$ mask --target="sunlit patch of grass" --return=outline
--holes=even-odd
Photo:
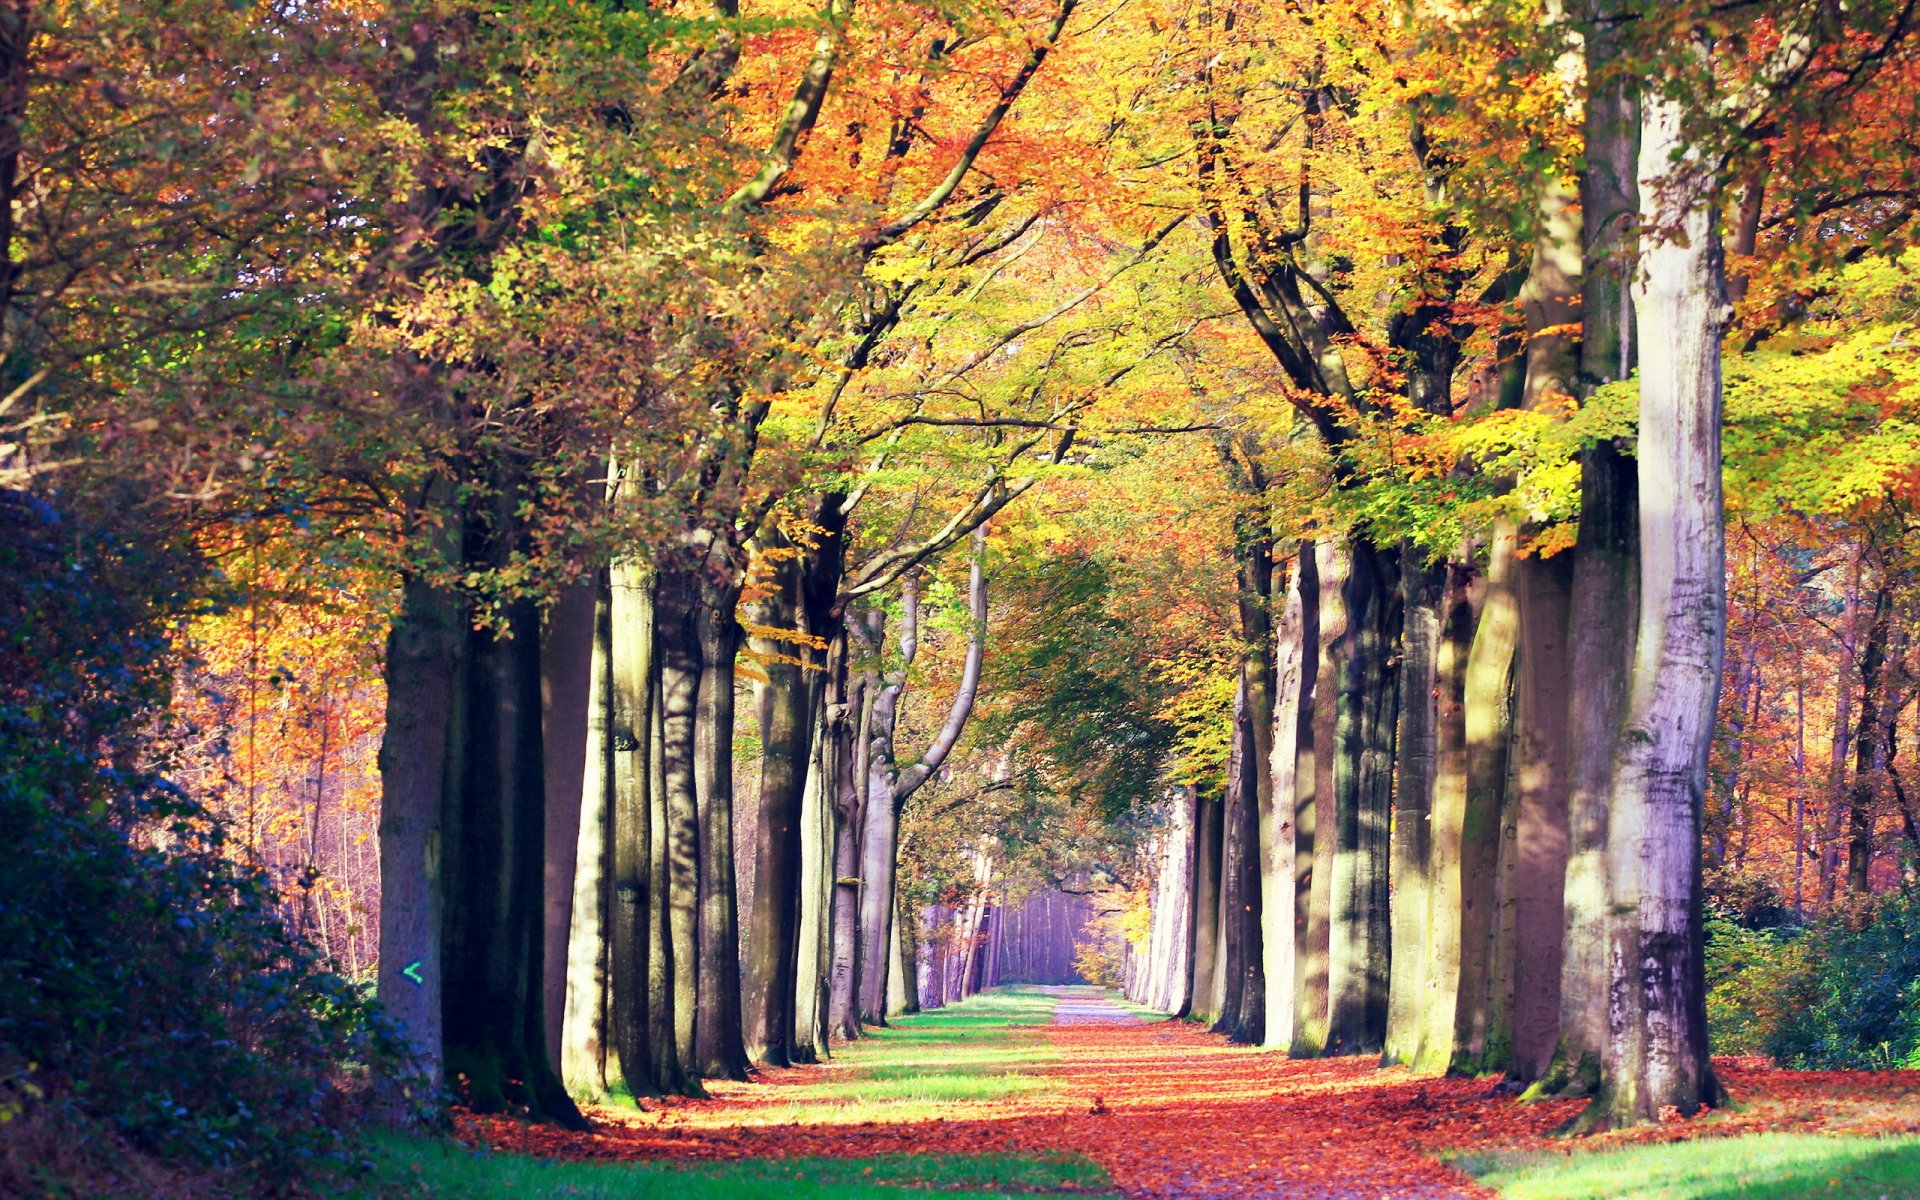
[[[690,1164],[620,1163],[557,1163],[518,1155],[478,1152],[443,1141],[387,1135],[370,1141],[371,1168],[367,1175],[345,1186],[320,1193],[327,1200],[711,1200],[905,1200],[913,1196],[937,1194],[947,1200],[985,1200],[1041,1194],[1118,1198],[1105,1171],[1089,1159],[1075,1155],[892,1155],[861,1159],[789,1159]]]
[[[1799,1200],[1811,1196],[1830,1200],[1920,1200],[1920,1137],[1858,1137],[1771,1133],[1560,1154],[1464,1155],[1450,1161],[1513,1200]]]
[[[834,1068],[818,1082],[782,1088],[779,1103],[764,1106],[748,1117],[736,1111],[729,1116],[729,1124],[798,1124],[894,1123],[977,1116],[983,1106],[1044,1092],[1048,1085],[1037,1069],[1058,1059],[1058,1051],[1034,1030],[1051,1022],[1056,995],[1011,989],[977,995],[947,1008],[896,1019],[894,1024],[835,1051]]]

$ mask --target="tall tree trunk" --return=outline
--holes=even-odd
[[[1262,910],[1262,968],[1267,993],[1263,1047],[1284,1050],[1293,1044],[1295,958],[1300,929],[1297,889],[1300,867],[1296,819],[1298,755],[1304,724],[1311,722],[1311,697],[1308,691],[1317,649],[1317,579],[1312,568],[1313,544],[1304,542],[1296,548],[1276,638],[1277,681],[1269,755],[1271,778],[1259,812]],[[1304,847],[1310,863],[1311,844]]]
[[[546,809],[544,839],[546,848],[543,970],[547,1047],[550,1061],[561,1065],[573,894],[576,882],[576,857],[589,749],[587,728],[593,701],[591,678],[598,586],[588,581],[566,587],[548,609],[543,620],[541,653]]]
[[[1570,664],[1568,623],[1572,570],[1568,555],[1524,559],[1515,564],[1520,618],[1518,663],[1516,668],[1513,780],[1515,815],[1512,922],[1512,1054],[1507,1067],[1510,1080],[1529,1083],[1545,1075],[1557,1049],[1564,924],[1564,890],[1568,856],[1568,789]]]
[[[1212,1030],[1241,1045],[1260,1041],[1259,1017],[1249,1026],[1247,987],[1252,982],[1258,991],[1259,921],[1255,811],[1252,718],[1248,712],[1247,683],[1244,673],[1236,688],[1228,772],[1222,803],[1221,914],[1219,983],[1221,998]],[[1262,998],[1256,993],[1250,1004],[1258,1007]]]
[[[821,681],[824,695],[815,710],[821,714],[814,724],[802,809],[801,905],[796,963],[796,998],[791,1059],[798,1063],[822,1062],[828,1051],[826,1031],[827,999],[830,987],[830,912],[832,893],[833,816],[828,791],[831,718],[820,710],[836,692],[830,675]]]
[[[802,906],[800,871],[804,837],[803,812],[814,730],[815,672],[807,673],[797,641],[763,636],[754,638],[766,680],[755,687],[763,753],[760,780],[753,897],[742,958],[746,1053],[754,1062],[785,1066],[792,1061]],[[753,621],[768,630],[797,630],[800,624],[799,563],[784,556],[773,561],[767,597],[755,607]]]
[[[625,556],[611,565],[608,603],[607,730],[610,776],[607,895],[602,901],[607,914],[608,1016],[620,1077],[635,1096],[655,1094],[678,1082],[664,1077],[655,1056],[650,923],[654,918],[652,819],[653,704],[656,686],[651,568],[647,565]]]
[[[703,1074],[695,1047],[696,1017],[700,1002],[700,883],[703,862],[702,835],[695,770],[695,728],[700,676],[700,646],[694,623],[698,583],[682,570],[662,569],[656,581],[655,640],[660,676],[660,744],[662,801],[667,853],[669,973],[675,1056],[691,1075]]]
[[[1338,724],[1341,667],[1348,652],[1349,627],[1344,592],[1352,569],[1351,546],[1343,539],[1322,536],[1315,544],[1315,581],[1318,587],[1315,677],[1310,728],[1303,728],[1297,782],[1303,790],[1297,812],[1298,836],[1311,841],[1303,943],[1298,947],[1296,959],[1294,1057],[1317,1057],[1329,1047],[1329,981],[1334,865],[1337,854],[1336,771],[1340,755]]]
[[[764,755],[760,783],[754,895],[744,962],[747,1050],[753,1060],[781,1064],[810,1058],[813,1038],[796,1030],[796,998],[807,989],[800,985],[800,948],[805,911],[803,859],[810,831],[804,809],[829,669],[827,648],[839,640],[842,610],[836,598],[844,571],[845,496],[831,492],[820,499],[812,516],[812,545],[803,549],[776,528],[764,535],[774,572],[768,597],[756,607],[755,622],[765,631],[793,631],[783,638],[762,635],[756,643],[766,664],[767,682],[760,690]]]
[[[1238,1044],[1262,1042],[1267,1008],[1264,963],[1260,814],[1272,808],[1273,652],[1272,605],[1273,548],[1270,518],[1263,502],[1250,507],[1236,519],[1236,571],[1241,649],[1228,788],[1225,798],[1223,856],[1226,994],[1216,1028]],[[1254,490],[1265,484],[1256,469],[1242,474]]]
[[[701,654],[694,744],[701,847],[699,891],[699,995],[695,1026],[694,1070],[705,1078],[746,1079],[749,1068],[743,1038],[740,965],[740,940],[736,906],[733,828],[733,753],[736,661],[742,635],[734,612],[741,591],[736,583],[708,578],[702,581],[694,624]]]
[[[1468,749],[1466,719],[1466,674],[1475,632],[1477,600],[1475,571],[1463,557],[1447,564],[1435,667],[1436,760],[1429,829],[1431,841],[1428,898],[1427,994],[1412,1064],[1420,1073],[1442,1073],[1452,1066],[1456,1041],[1463,953],[1463,836],[1468,793]]]
[[[1452,1070],[1470,1075],[1505,1070],[1511,1047],[1510,1006],[1511,945],[1503,940],[1499,903],[1506,891],[1500,879],[1502,826],[1506,811],[1513,669],[1520,619],[1512,572],[1517,533],[1510,521],[1497,522],[1489,548],[1485,598],[1466,665],[1464,686],[1468,792],[1460,823],[1460,885],[1461,957]]]
[[[466,609],[459,595],[426,572],[403,578],[400,610],[388,639],[384,670],[387,697],[386,720],[379,757],[382,785],[380,824],[380,952],[378,994],[385,1011],[397,1023],[416,1062],[437,1090],[443,1076],[441,908],[443,859],[442,798],[450,770],[457,690],[466,644]],[[446,484],[435,481],[427,490],[427,508],[450,517],[438,526],[439,551],[448,558],[458,553],[462,530]]]
[[[1853,730],[1853,706],[1858,674],[1858,631],[1863,581],[1864,547],[1856,541],[1852,549],[1850,574],[1840,622],[1840,654],[1835,686],[1836,704],[1832,730],[1826,802],[1820,842],[1819,885],[1822,905],[1831,905],[1836,898],[1841,871],[1840,850],[1843,843],[1842,829],[1847,811],[1847,762]]]
[[[1349,630],[1336,698],[1335,859],[1332,887],[1329,969],[1329,1053],[1377,1053],[1384,1044],[1389,985],[1390,924],[1389,873],[1394,746],[1399,699],[1400,604],[1397,554],[1356,539],[1349,551],[1351,567],[1343,599]]]
[[[1617,751],[1610,805],[1607,865],[1611,891],[1609,1032],[1601,1088],[1583,1124],[1615,1126],[1657,1119],[1669,1107],[1687,1115],[1722,1099],[1708,1056],[1701,921],[1700,837],[1709,751],[1716,718],[1725,632],[1720,346],[1728,315],[1711,172],[1688,137],[1684,103],[1654,91],[1643,99],[1639,173],[1643,228],[1660,231],[1642,246],[1634,301],[1641,346],[1639,436],[1641,564],[1639,625],[1626,724]]]
[[[1396,750],[1397,773],[1391,870],[1394,885],[1390,902],[1391,971],[1383,1066],[1416,1061],[1421,1036],[1423,1007],[1429,1002],[1432,946],[1429,918],[1433,865],[1432,809],[1439,754],[1440,649],[1446,570],[1418,562],[1411,547],[1403,547],[1403,612],[1401,698]]]
[[[653,1065],[656,1084],[664,1094],[699,1096],[705,1094],[681,1049],[691,1044],[690,1006],[696,997],[692,967],[694,894],[690,874],[679,865],[683,854],[691,854],[692,813],[680,813],[667,787],[665,691],[657,631],[652,641],[651,732],[640,738],[648,752],[648,789],[649,901],[646,930],[649,1062]],[[639,651],[628,634],[624,649],[621,632],[615,629],[614,659]]]
[[[1624,720],[1638,604],[1638,519],[1634,462],[1612,443],[1600,443],[1581,455],[1581,512],[1573,560],[1569,653],[1568,861],[1564,879],[1559,1031],[1555,1059],[1528,1096],[1584,1096],[1597,1087],[1607,1034],[1608,946],[1606,874],[1608,799],[1617,736]],[[1638,112],[1635,76],[1618,68],[1624,34],[1616,0],[1590,0],[1586,38],[1585,170],[1581,181],[1583,255],[1579,392],[1583,398],[1605,383],[1626,379],[1636,358],[1630,282],[1636,261]]]
[[[860,968],[859,912],[862,883],[860,879],[868,737],[873,692],[863,668],[862,678],[851,680],[849,700],[844,713],[837,716],[830,732],[838,747],[834,755],[834,776],[829,782],[833,790],[836,815],[833,848],[833,889],[831,903],[829,1026],[831,1037],[850,1039],[859,1037],[858,988]]]
[[[613,733],[613,623],[611,597],[603,575],[595,589],[592,643],[588,674],[588,709],[575,863],[574,894],[570,910],[561,1051],[558,1058],[563,1082],[573,1096],[597,1099],[605,1095],[610,1082],[608,1050],[612,1043],[609,1022],[611,836],[614,830]]]
[[[1184,1015],[1211,1026],[1219,1017],[1217,997],[1221,994],[1219,975],[1224,968],[1218,916],[1221,900],[1224,821],[1224,808],[1221,798],[1197,791],[1195,802],[1195,841],[1193,897],[1194,944],[1191,995]]]
[[[1866,643],[1861,656],[1862,699],[1855,741],[1856,764],[1848,801],[1847,892],[1858,898],[1870,894],[1870,868],[1874,845],[1874,822],[1879,780],[1890,757],[1890,723],[1883,720],[1883,678],[1891,629],[1892,599],[1891,582],[1884,575],[1874,590]]]
[[[442,931],[445,978],[442,1013],[448,1075],[463,1081],[466,1101],[476,1112],[497,1112],[516,1102],[536,1117],[586,1129],[546,1053],[543,970],[545,781],[542,760],[538,607],[530,600],[507,604],[505,630],[470,630],[460,720],[456,723],[458,766],[443,804],[442,822],[452,854],[446,859]],[[468,545],[474,561],[492,563],[504,552],[506,518],[495,514],[495,529],[484,536],[470,527]]]

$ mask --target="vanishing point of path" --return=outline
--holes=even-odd
[[[1533,1143],[1577,1108],[1579,1101],[1523,1105],[1491,1093],[1487,1081],[1416,1078],[1401,1070],[1379,1070],[1373,1057],[1299,1061],[1229,1044],[1191,1024],[1140,1015],[1092,988],[1058,988],[983,995],[954,1008],[912,1018],[842,1051],[830,1065],[768,1070],[754,1083],[717,1083],[711,1099],[654,1103],[641,1114],[597,1111],[598,1132],[584,1135],[467,1119],[465,1136],[557,1158],[673,1160],[868,1156],[884,1154],[1084,1154],[1104,1167],[1126,1196],[1147,1200],[1452,1200],[1495,1196],[1439,1160],[1444,1151]],[[1889,1073],[1887,1102],[1911,1115],[1912,1073]],[[1764,1102],[1728,1122],[1725,1132],[1760,1123],[1780,1129],[1778,1115]],[[1764,1092],[1775,1072],[1729,1070],[1737,1091],[1743,1082]],[[1875,1121],[1878,1101],[1869,1095],[1846,1121]]]

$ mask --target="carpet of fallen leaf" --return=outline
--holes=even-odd
[[[1719,1071],[1740,1107],[1731,1111],[1576,1142],[1549,1136],[1582,1102],[1523,1103],[1493,1089],[1488,1080],[1422,1078],[1363,1057],[1297,1061],[1242,1047],[1186,1023],[1143,1023],[1114,1009],[1111,1016],[1033,1027],[1058,1050],[1059,1059],[1027,1067],[1044,1085],[1011,1098],[943,1103],[935,1119],[791,1122],[795,1096],[843,1068],[832,1065],[765,1070],[754,1083],[715,1084],[711,1099],[655,1103],[643,1114],[595,1111],[596,1131],[583,1135],[496,1118],[461,1117],[461,1133],[472,1143],[570,1160],[695,1160],[807,1156],[852,1157],[894,1153],[1081,1152],[1101,1163],[1129,1196],[1150,1200],[1444,1200],[1494,1196],[1437,1158],[1446,1150],[1552,1150],[1774,1130],[1872,1134],[1920,1132],[1920,1072],[1790,1073],[1752,1061],[1720,1060]]]

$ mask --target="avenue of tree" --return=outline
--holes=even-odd
[[[1714,878],[1767,873],[1803,912],[1871,892],[1920,860],[1920,811],[1898,774],[1913,737],[1914,487],[1920,468],[1920,292],[1907,279],[1920,64],[1901,2],[1238,4],[1230,0],[891,2],[182,4],[14,4],[0,14],[1,482],[186,547],[219,583],[177,608],[179,709],[225,738],[186,752],[245,832],[237,850],[303,880],[294,923],[371,972],[418,1065],[471,1106],[580,1126],[582,1102],[670,1094],[830,1055],[837,1040],[987,983],[1029,893],[1113,896],[1132,996],[1292,1056],[1365,1054],[1421,1071],[1499,1074],[1537,1096],[1593,1096],[1579,1127],[1608,1128],[1721,1103],[1707,1047],[1701,913]],[[1829,773],[1809,767],[1809,715],[1831,738]]]

